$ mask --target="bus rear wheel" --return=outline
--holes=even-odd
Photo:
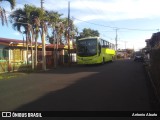
[[[103,56],[102,64],[106,63],[105,62],[105,58]]]
[[[112,63],[114,59],[112,55],[111,61]]]

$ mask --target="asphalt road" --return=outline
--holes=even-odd
[[[129,60],[119,60],[111,63],[107,63],[103,65],[81,66],[64,67],[60,67],[56,69],[45,72],[34,73],[28,74],[24,74],[19,77],[8,80],[0,80],[0,111],[9,111],[14,110],[27,111],[150,111],[154,109],[151,107],[150,94],[150,89],[148,85],[148,81],[145,74],[142,63]]]

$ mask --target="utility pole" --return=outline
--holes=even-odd
[[[44,25],[44,21],[42,20],[41,28],[42,30],[42,37],[41,35],[42,39],[42,62],[43,60],[42,64],[42,68],[45,72],[46,70],[46,56],[45,43],[45,38]],[[41,8],[44,13],[43,5],[44,1],[45,0],[41,0]]]
[[[70,2],[68,2],[68,63],[70,66]]]
[[[127,41],[123,41],[125,42],[125,59],[127,56],[127,52],[126,45]]]
[[[58,43],[56,42],[57,40],[57,36],[56,25],[53,31],[54,38],[53,42],[54,48],[54,68],[58,67],[57,66],[57,45],[54,45]]]
[[[116,60],[117,58],[117,44],[118,34],[117,33],[118,29],[117,28],[115,29],[116,31],[115,43],[116,53]]]
[[[41,8],[43,11],[43,6],[44,0],[41,0]]]
[[[33,44],[34,38],[34,34],[33,30],[32,25],[28,25],[31,27],[32,30],[31,34],[32,32],[31,45],[31,53],[32,65],[32,70],[34,70],[34,53],[35,51],[33,49]]]

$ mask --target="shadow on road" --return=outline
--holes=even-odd
[[[51,83],[44,89],[48,89],[48,92],[44,95],[29,103],[22,105],[13,111],[151,111],[152,109],[150,104],[148,88],[146,80],[145,74],[142,63],[136,63],[130,60],[126,60],[124,61],[116,61],[113,63],[103,65],[89,66],[74,66],[70,68],[58,68],[58,69],[45,72],[35,73],[37,74],[36,79],[38,79],[38,74],[46,74],[50,75],[55,74],[74,74],[78,72],[95,72],[95,74],[91,74],[85,77],[79,79],[74,82],[68,86],[58,90],[54,91],[53,92],[52,88],[55,84]]]
[[[113,63],[112,62],[108,62],[103,65],[101,64],[85,65],[78,65],[78,64],[63,66],[58,66],[57,68],[45,71],[40,71],[35,73],[42,73],[51,74],[49,73],[56,74],[68,74],[80,72],[90,72],[88,71],[92,72],[96,72],[100,69],[98,68],[103,68],[104,65],[108,65]]]

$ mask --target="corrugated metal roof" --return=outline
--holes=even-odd
[[[11,42],[18,43],[22,43],[23,41],[24,40],[19,40],[6,38],[0,38],[0,42],[3,43],[1,42],[10,44]]]
[[[7,45],[5,46],[10,46],[10,44],[14,44],[14,46],[21,47],[23,47],[23,40],[12,39],[8,38],[0,38],[0,44]],[[53,49],[56,44],[46,44],[46,49]],[[67,45],[58,45],[58,48],[61,49],[67,49],[69,48],[65,46]],[[38,48],[42,48],[42,43],[38,42]],[[74,49],[73,48],[75,49],[75,46],[72,46],[74,47],[70,49]],[[33,41],[33,46],[35,44]],[[26,43],[25,41],[24,45]]]

